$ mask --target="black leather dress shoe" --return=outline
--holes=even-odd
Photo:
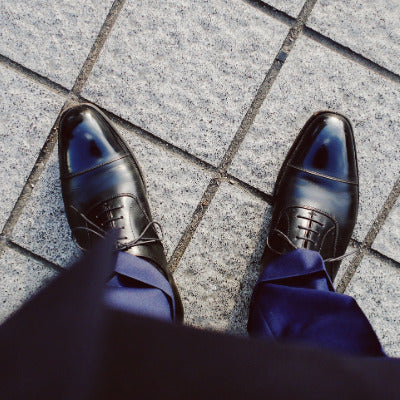
[[[345,252],[355,225],[358,209],[358,171],[354,137],[350,122],[342,115],[332,112],[320,112],[310,118],[293,144],[282,166],[275,186],[272,222],[263,261],[265,263],[277,256],[297,248],[301,248],[318,251],[325,261],[326,268],[333,281],[340,264],[340,258]]]
[[[149,260],[166,276],[173,290],[176,304],[176,320],[183,321],[183,308],[177,288],[172,277],[167,268],[167,262],[163,246],[156,229],[157,222],[153,221],[147,199],[145,183],[142,173],[134,156],[105,115],[93,105],[82,104],[65,111],[61,118],[59,128],[59,157],[62,192],[67,217],[75,241],[80,248],[87,249],[109,229],[120,229],[120,237],[116,244],[117,249]]]

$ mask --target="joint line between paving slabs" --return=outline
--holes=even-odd
[[[258,90],[254,99],[242,121],[241,124],[224,156],[220,166],[224,173],[229,169],[231,163],[246,135],[254,121],[259,111],[274,83],[291,50],[292,50],[296,41],[300,35],[307,20],[317,0],[307,0],[304,5],[295,23],[290,29],[275,59],[264,80]]]
[[[193,214],[192,219],[182,236],[169,261],[169,267],[172,273],[176,270],[195,232],[206,212],[222,181],[226,176],[229,168],[238,150],[253,122],[278,75],[288,55],[292,49],[304,26],[317,0],[307,0],[304,5],[295,23],[290,29],[276,57],[267,73],[237,131],[226,152],[218,168],[219,172],[219,177],[211,179],[209,184],[201,199],[199,204]],[[282,57],[283,53],[286,56]]]
[[[178,157],[179,157],[204,171],[210,172],[214,175],[221,175],[219,168],[203,160],[183,149],[171,143],[136,125],[131,122],[124,119],[110,111],[95,103],[93,104],[106,114],[109,119],[118,127],[120,127],[133,135],[138,135],[143,139]],[[227,173],[221,176],[225,180],[240,187],[244,190],[265,201],[269,204],[272,204],[272,196]],[[79,95],[76,100],[81,103],[91,102],[90,101]]]
[[[185,230],[169,261],[168,264],[169,270],[173,273],[175,272],[181,259],[204,215],[216,193],[221,183],[221,176],[211,179],[200,201],[193,214],[191,221]]]
[[[69,90],[61,85],[35,72],[12,60],[5,56],[0,54],[0,63],[5,66],[5,67],[25,76],[29,80],[41,85],[61,96],[65,97],[69,94]]]
[[[175,145],[136,125],[131,122],[124,119],[99,105],[88,100],[81,96],[78,96],[78,101],[82,103],[86,103],[88,102],[96,105],[96,107],[106,114],[109,119],[116,125],[127,131],[133,135],[137,135],[158,147],[179,157],[204,170],[212,172],[218,172],[215,166],[203,160],[183,149]]]
[[[346,289],[357,270],[365,254],[373,251],[371,247],[380,230],[383,226],[391,210],[394,206],[400,194],[400,178],[398,178],[384,204],[378,214],[366,236],[361,246],[360,253],[354,257],[337,286],[337,292],[344,293]]]
[[[7,236],[11,235],[12,231],[33,191],[33,189],[45,168],[48,161],[54,149],[57,139],[57,127],[60,116],[66,106],[68,101],[66,101],[63,106],[60,113],[51,129],[49,134],[45,141],[44,145],[41,149],[32,169],[18,198],[7,220],[1,233],[1,236]]]
[[[250,193],[254,196],[264,201],[270,205],[272,205],[272,201],[273,199],[272,195],[266,193],[235,177],[227,173],[222,179],[230,184],[234,185],[241,188],[243,190]]]
[[[5,246],[28,258],[32,259],[38,262],[44,266],[44,267],[49,268],[56,271],[57,272],[63,272],[66,270],[60,266],[49,261],[41,256],[36,254],[14,242],[11,240],[6,238],[5,241]]]
[[[400,270],[400,262],[396,260],[395,260],[388,256],[372,248],[367,248],[364,255],[368,255],[381,260],[392,265],[398,269]]]
[[[261,0],[242,0],[242,1],[259,10],[267,14],[271,17],[287,25],[291,25],[296,22],[296,18],[295,18],[280,10],[266,3]]]
[[[316,31],[311,28],[305,26],[303,32],[304,36],[309,38],[337,53],[341,55],[374,72],[396,83],[400,83],[400,75],[397,74],[384,67],[360,54],[349,48]]]
[[[75,82],[74,86],[70,92],[61,86],[42,76],[3,56],[0,56],[0,62],[9,67],[45,86],[59,92],[63,95],[68,95],[67,99],[64,104],[42,148],[22,190],[7,220],[1,233],[1,236],[6,237],[10,235],[33,191],[35,185],[39,179],[54,149],[57,139],[57,132],[58,122],[62,113],[74,99],[86,82],[90,73],[107,38],[126,0],[115,0],[106,18],[83,66]],[[28,255],[32,254],[26,250]]]
[[[111,7],[107,16],[94,43],[78,76],[71,91],[76,95],[80,93],[87,81],[91,72],[108,37],[124,5],[126,0],[115,0]]]

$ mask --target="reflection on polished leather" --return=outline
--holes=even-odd
[[[126,155],[125,151],[121,151],[121,146],[116,137],[112,133],[111,128],[103,119],[95,118],[91,109],[86,109],[81,113],[68,116],[63,122],[63,128],[65,141],[64,146],[69,149],[67,156],[66,162],[68,173],[72,174],[87,170],[119,158],[122,155]]]
[[[329,112],[322,112],[311,117],[300,133],[289,152],[280,172],[275,186],[273,212],[268,244],[264,254],[264,263],[279,254],[287,253],[295,247],[318,251],[327,262],[327,270],[333,280],[339,267],[341,257],[345,252],[355,225],[358,209],[358,172],[354,137],[350,122],[340,114]]]
[[[311,123],[301,143],[301,149],[296,154],[291,163],[294,166],[300,167],[310,172],[314,172],[326,175],[331,177],[353,182],[357,182],[357,170],[356,161],[354,155],[354,140],[351,133],[351,127],[347,120],[340,118],[324,115]]]
[[[116,229],[120,232],[116,245],[117,249],[148,260],[166,276],[172,288],[176,305],[176,320],[183,321],[183,309],[179,294],[172,276],[167,267],[167,262],[162,242],[157,231],[158,223],[152,219],[143,176],[136,160],[128,147],[103,113],[91,104],[82,104],[65,111],[61,117],[59,127],[59,155],[62,192],[67,218],[77,244],[82,249],[90,249],[95,241],[109,230]]]

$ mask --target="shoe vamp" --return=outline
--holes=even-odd
[[[282,211],[291,207],[305,207],[319,212],[330,217],[336,223],[335,241],[337,242],[336,255],[344,253],[353,230],[356,221],[358,206],[358,188],[350,184],[331,180],[306,173],[301,172],[297,173],[287,174],[284,181],[286,183],[279,188],[277,205],[278,209],[274,213],[277,218]]]
[[[145,187],[138,169],[132,160],[128,157],[113,162],[77,176],[67,179],[62,182],[64,197],[77,208],[84,213],[100,202],[121,194],[130,194],[136,197],[148,213],[150,213],[145,194]]]
[[[336,251],[337,239],[337,223],[328,215],[317,211],[311,207],[289,207],[282,211],[281,215],[277,224],[277,228],[287,236],[297,248],[303,248],[320,252],[324,258],[333,257]]]
[[[89,218],[93,221],[99,223],[101,228],[106,231],[113,229],[119,229],[119,239],[118,241],[120,245],[127,245],[134,241],[144,233],[146,238],[157,238],[157,234],[153,226],[147,227],[151,221],[151,217],[143,207],[143,205],[134,195],[120,194],[109,199],[92,208],[89,212]]]
[[[358,193],[352,185],[343,182],[329,181],[328,179],[300,172],[291,176],[286,180],[287,184],[281,186],[278,196],[280,200],[280,209],[295,206],[303,206],[312,208],[330,216],[337,224],[341,234],[353,229],[357,213]]]

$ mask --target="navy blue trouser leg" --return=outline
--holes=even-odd
[[[251,302],[248,329],[250,336],[281,340],[303,342],[329,349],[350,353],[354,355],[375,356],[386,356],[374,331],[366,317],[353,298],[343,294],[335,293],[331,280],[325,269],[324,263],[319,253],[303,249],[298,249],[281,256],[270,263],[261,274],[254,290]]]
[[[107,282],[105,294],[105,300],[106,304],[115,309],[168,321],[172,321],[172,317],[175,313],[175,306],[173,293],[168,281],[164,276],[154,265],[142,258],[131,255],[120,251],[117,256],[113,277]]]
[[[306,250],[298,249],[277,258],[264,269],[254,289],[250,307],[248,329],[250,336],[281,340],[302,342],[355,355],[376,356],[385,356],[378,339],[370,324],[354,299],[346,295],[335,293],[330,279],[325,269],[324,263],[319,253]],[[120,251],[117,257],[114,274],[107,284],[105,300],[108,305],[116,309],[165,320],[171,322],[175,307],[172,290],[166,278],[149,261]]]

